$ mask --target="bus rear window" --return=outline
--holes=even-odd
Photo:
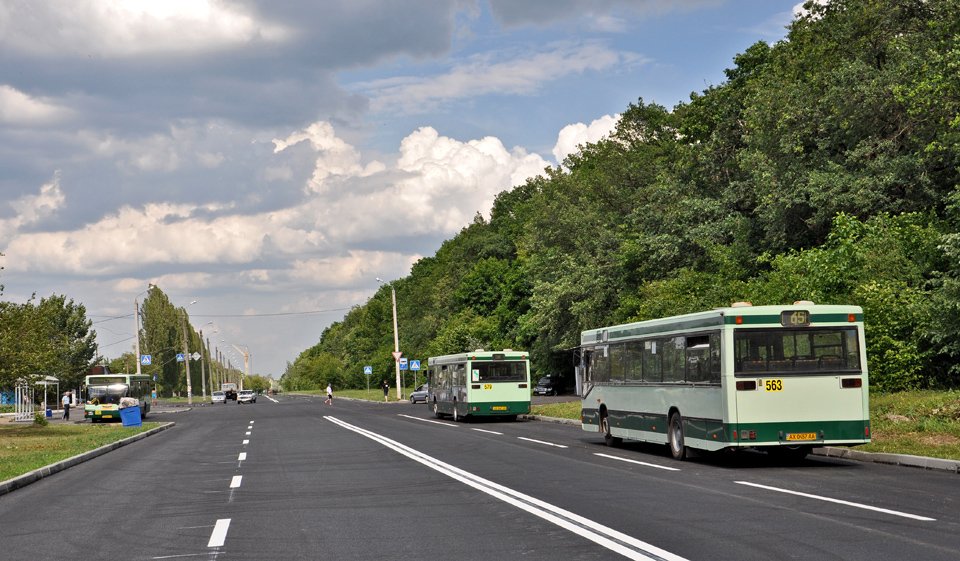
[[[492,362],[472,362],[471,382],[522,382],[527,380],[526,362],[522,361],[496,361]]]
[[[740,375],[753,375],[757,373],[807,373],[860,372],[859,344],[856,328],[754,329],[739,329],[734,331],[735,361],[735,374]]]

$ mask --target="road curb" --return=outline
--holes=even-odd
[[[168,422],[152,429],[100,447],[95,449],[37,469],[17,477],[0,482],[0,496],[26,486],[68,468],[92,459],[123,446],[127,445],[162,431],[174,426],[176,422]]]
[[[813,448],[812,454],[868,462],[905,466],[931,470],[949,471],[960,475],[960,461],[901,454],[863,452],[854,449],[834,447]]]

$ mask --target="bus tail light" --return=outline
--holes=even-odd
[[[865,434],[865,438],[870,438],[870,428],[869,426],[865,426],[865,430],[864,432]]]
[[[845,378],[841,380],[841,388],[862,388],[862,379],[858,378]]]
[[[856,321],[856,315],[854,314],[848,314],[848,322],[853,323],[857,322]]]
[[[756,381],[752,380],[747,380],[743,381],[736,381],[736,389],[739,391],[752,391],[756,390],[757,386]]]

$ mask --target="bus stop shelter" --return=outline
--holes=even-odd
[[[53,408],[60,408],[60,400],[59,379],[52,376],[45,376],[34,383],[38,387],[43,387],[43,411],[48,410],[48,394],[51,386],[55,386],[55,392],[52,401]]]

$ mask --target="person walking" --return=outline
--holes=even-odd
[[[69,420],[70,405],[71,401],[71,396],[70,392],[65,392],[62,398],[63,413],[62,420]]]
[[[332,405],[333,395],[331,384],[328,383],[326,390],[327,394],[327,398],[324,402],[325,404]]]
[[[383,392],[384,396],[384,401],[388,403],[389,385],[386,380],[383,380],[382,385]]]

